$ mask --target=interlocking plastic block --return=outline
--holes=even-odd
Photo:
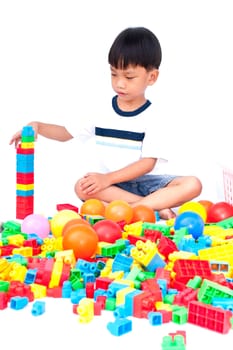
[[[45,302],[43,301],[35,301],[32,306],[32,308],[31,312],[33,316],[37,316],[41,315],[45,313]]]
[[[224,334],[228,333],[232,327],[231,322],[232,316],[232,312],[228,310],[224,310],[220,308],[211,305],[207,305],[197,301],[193,301],[189,303],[188,310],[188,322],[202,327],[211,330]]]
[[[233,298],[233,290],[225,286],[223,286],[218,283],[210,281],[205,279],[202,284],[199,290],[198,291],[198,300],[206,304],[211,304],[213,299],[216,297]]]
[[[130,320],[126,318],[116,318],[114,322],[110,322],[107,324],[107,328],[111,334],[115,336],[119,336],[123,335],[132,331],[132,320]]]
[[[178,282],[186,283],[191,279],[197,276],[204,278],[211,278],[212,274],[209,261],[205,260],[185,259],[179,259],[174,262],[174,264],[173,271],[176,273],[175,280],[180,281]]]
[[[16,310],[20,310],[24,308],[28,305],[29,301],[30,300],[26,297],[15,296],[10,299],[10,308]]]
[[[148,317],[149,323],[153,326],[161,325],[163,322],[163,320],[161,312],[155,311],[154,312],[150,312],[148,313]]]
[[[162,342],[162,350],[184,350],[186,349],[184,337],[181,335],[176,335],[173,337],[169,336],[164,336]]]

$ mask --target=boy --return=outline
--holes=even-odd
[[[75,191],[78,197],[84,201],[90,198],[95,198],[107,203],[117,199],[124,200],[133,206],[141,204],[150,207],[158,212],[161,219],[169,219],[175,216],[173,208],[193,199],[201,193],[202,185],[199,179],[194,176],[178,176],[166,174],[165,166],[167,161],[165,154],[162,133],[165,127],[156,115],[151,102],[145,96],[146,89],[155,84],[159,74],[159,68],[162,56],[160,43],[155,35],[145,27],[134,27],[123,30],[115,39],[108,54],[108,62],[110,66],[112,87],[116,95],[112,99],[111,104],[107,105],[108,109],[97,112],[92,121],[86,119],[85,124],[82,128],[79,121],[72,125],[62,126],[34,121],[29,123],[34,129],[36,138],[39,134],[47,138],[59,141],[68,141],[75,137],[85,140],[94,138],[96,150],[94,155],[98,162],[98,168],[86,174],[75,183]],[[11,137],[10,143],[17,145],[21,137],[21,130]]]

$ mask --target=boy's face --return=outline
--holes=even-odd
[[[145,100],[145,92],[147,87],[154,84],[157,79],[158,75],[158,70],[155,69],[148,71],[143,67],[139,66],[134,66],[130,65],[125,69],[120,69],[110,66],[111,72],[111,79],[112,87],[118,96],[118,99],[121,99],[126,102],[126,101],[141,100]]]

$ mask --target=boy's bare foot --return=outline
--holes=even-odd
[[[163,209],[159,211],[158,210],[159,217],[163,220],[168,220],[176,217],[175,211],[174,213],[171,209]]]

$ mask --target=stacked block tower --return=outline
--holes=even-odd
[[[34,209],[34,143],[35,139],[33,127],[29,126],[25,126],[22,131],[21,138],[21,143],[17,146],[16,153],[17,151],[16,158],[16,216],[17,219],[23,219],[27,216],[33,213]]]

